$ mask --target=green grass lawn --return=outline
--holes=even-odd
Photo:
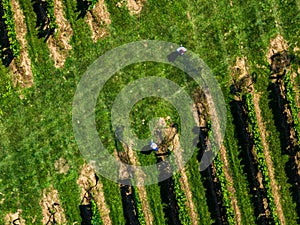
[[[63,0],[65,12],[74,32],[70,43],[73,48],[70,52],[63,69],[56,69],[43,39],[37,39],[36,18],[31,1],[20,0],[28,30],[27,39],[34,77],[34,87],[26,89],[12,88],[8,69],[0,65],[0,192],[4,194],[6,200],[0,206],[1,215],[14,212],[19,208],[23,210],[22,217],[30,222],[36,215],[36,221],[41,221],[42,215],[39,203],[43,189],[53,185],[59,192],[61,203],[65,211],[69,225],[81,220],[78,206],[80,202],[80,191],[76,182],[79,175],[79,168],[85,162],[79,151],[74,137],[72,125],[72,102],[76,87],[82,75],[90,64],[99,56],[113,48],[129,42],[147,39],[168,41],[181,44],[199,55],[212,70],[221,85],[227,104],[232,100],[229,90],[231,80],[230,67],[234,65],[237,56],[246,56],[249,62],[251,73],[255,72],[259,75],[255,87],[257,91],[262,92],[260,105],[269,135],[269,148],[274,150],[271,153],[275,168],[276,181],[280,186],[281,201],[287,224],[297,224],[297,211],[291,195],[290,186],[284,168],[288,158],[281,151],[279,133],[274,124],[274,115],[269,106],[268,76],[270,70],[256,68],[257,64],[267,66],[266,53],[270,39],[275,37],[278,33],[282,34],[293,47],[299,42],[300,30],[300,15],[297,1],[271,0],[262,3],[258,1],[246,2],[232,0],[232,6],[227,2],[212,2],[200,0],[174,1],[160,1],[148,0],[145,4],[143,11],[139,16],[131,16],[126,7],[119,8],[115,6],[118,1],[105,1],[113,23],[108,27],[110,35],[96,43],[92,43],[91,32],[84,19],[77,19],[76,0]],[[120,78],[117,83],[112,77],[99,96],[96,112],[96,120],[99,136],[104,136],[102,140],[111,153],[115,148],[114,135],[110,122],[110,110],[114,99],[122,88],[131,81],[150,75],[165,77],[182,86],[192,85],[183,73],[169,66],[150,62],[128,66],[117,74]],[[248,184],[239,158],[240,147],[235,139],[235,129],[232,123],[232,115],[228,106],[228,121],[225,139],[225,144],[236,191],[236,196],[242,213],[241,218],[243,224],[255,222],[254,206],[249,195]],[[165,101],[147,98],[135,105],[136,111],[131,114],[133,128],[140,136],[145,137],[149,134],[147,122],[157,116],[171,116],[177,123],[179,120],[174,108]],[[196,156],[193,156],[187,167],[193,197],[201,224],[212,224],[214,219],[208,209]],[[118,185],[103,178],[104,191],[113,224],[125,224],[120,193]],[[156,224],[165,224],[158,184],[147,187],[149,201]],[[71,167],[66,175],[58,174],[54,167],[54,161],[61,157],[65,158]],[[146,156],[138,152],[138,157],[142,165],[156,162],[154,155]],[[19,97],[20,93],[26,96],[22,101]],[[146,119],[146,126],[139,122]],[[0,224],[5,223],[0,216]],[[191,94],[193,89],[188,89]],[[154,113],[151,106],[155,107]]]

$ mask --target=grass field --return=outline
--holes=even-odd
[[[83,0],[55,0],[55,13],[59,27],[67,21],[72,32],[66,33],[71,49],[67,49],[61,39],[64,29],[59,30],[45,41],[45,37],[39,37],[38,23],[39,19],[34,3],[41,1],[9,0],[14,5],[18,3],[24,15],[23,19],[27,32],[25,36],[27,46],[21,48],[21,58],[17,56],[7,66],[7,61],[11,55],[7,53],[8,43],[5,19],[1,17],[0,28],[0,54],[3,60],[0,66],[0,224],[12,224],[12,220],[19,216],[21,224],[45,224],[52,213],[42,204],[43,192],[51,187],[58,191],[59,209],[55,215],[59,224],[81,224],[82,218],[79,208],[82,199],[78,180],[82,166],[86,163],[77,146],[72,125],[72,101],[81,76],[92,62],[107,51],[126,43],[142,40],[161,40],[181,44],[198,55],[209,66],[219,82],[227,106],[227,123],[223,146],[226,151],[225,157],[229,166],[225,168],[233,182],[226,181],[229,197],[222,191],[219,173],[199,172],[199,156],[203,150],[199,146],[185,168],[187,180],[179,182],[188,182],[191,195],[186,196],[186,207],[191,207],[188,200],[194,204],[193,214],[188,212],[188,221],[178,216],[179,193],[189,193],[181,183],[182,192],[178,191],[174,198],[166,198],[161,184],[146,186],[146,194],[139,200],[143,208],[147,225],[151,219],[154,224],[187,224],[191,217],[197,218],[195,224],[230,224],[224,203],[235,198],[237,208],[232,205],[234,212],[234,224],[274,224],[264,181],[260,183],[258,162],[252,149],[255,145],[249,126],[248,114],[237,107],[240,103],[232,92],[232,86],[235,81],[234,68],[244,69],[237,65],[237,57],[245,58],[248,76],[256,75],[253,92],[259,96],[256,114],[261,116],[258,126],[265,135],[264,144],[264,154],[269,154],[272,163],[267,163],[268,171],[273,171],[272,194],[280,205],[276,208],[280,224],[300,224],[300,169],[299,144],[292,145],[293,117],[285,117],[278,107],[278,99],[286,97],[276,92],[270,76],[274,71],[270,69],[270,59],[268,55],[272,40],[279,36],[283,37],[290,60],[289,64],[284,66],[284,70],[296,72],[293,85],[296,95],[295,101],[299,108],[300,60],[300,5],[297,0],[274,0],[245,2],[241,1],[212,1],[193,0],[179,1],[155,0],[137,1],[99,1],[92,11],[85,11],[86,15],[80,16]],[[96,123],[100,138],[111,154],[117,148],[111,122],[111,107],[120,90],[132,81],[149,76],[157,76],[169,79],[186,89],[191,96],[196,92],[195,85],[186,74],[171,66],[153,62],[145,62],[128,66],[113,76],[99,94],[96,110]],[[148,97],[134,105],[130,115],[132,128],[142,139],[150,135],[149,124],[153,118],[170,116],[175,123],[179,123],[180,119],[176,109],[163,99]],[[101,219],[109,224],[129,224],[128,218],[135,213],[124,210],[139,207],[136,202],[126,205],[119,184],[100,176],[105,201],[97,202]],[[26,82],[22,52],[27,52],[33,77],[33,84],[23,88],[21,81]],[[138,164],[143,165],[156,164],[157,158],[154,153],[148,155],[136,152]],[[93,22],[102,29],[97,32],[102,33],[95,42],[92,36],[98,33],[89,25],[98,17],[100,21]],[[65,159],[68,168],[64,173],[55,165],[61,158]],[[53,57],[64,58],[62,67],[56,67]],[[142,11],[131,11],[128,5],[134,5]],[[253,169],[249,168],[249,158],[253,158]],[[102,208],[103,204],[110,210],[107,214]],[[61,18],[58,10],[62,10],[65,20]],[[16,27],[21,26],[19,22],[12,20]],[[152,176],[158,176],[159,171],[154,171]],[[276,48],[283,43],[271,48],[277,53]],[[172,222],[172,212],[177,219]],[[284,130],[281,124],[289,124]],[[174,190],[169,182],[170,193]],[[286,110],[291,108],[287,101]],[[1,2],[1,16],[4,10]],[[51,198],[46,205],[51,206]],[[284,73],[282,68],[277,74]]]

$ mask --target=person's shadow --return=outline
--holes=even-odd
[[[180,54],[176,51],[171,53],[167,56],[169,62],[174,62]]]

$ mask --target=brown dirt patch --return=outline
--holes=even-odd
[[[268,134],[266,130],[265,125],[263,122],[259,105],[259,98],[260,98],[259,94],[255,93],[254,93],[253,97],[253,101],[257,119],[258,124],[262,140],[262,144],[263,144],[265,158],[268,168],[272,191],[274,198],[274,203],[275,201],[277,211],[281,224],[286,224],[285,220],[284,215],[280,201],[279,187],[278,186],[275,180],[274,169],[273,163],[270,155],[266,137]]]
[[[63,6],[61,0],[54,0],[54,13],[56,18],[56,22],[58,26],[55,36],[51,36],[48,40],[47,42],[50,52],[50,56],[53,58],[55,67],[58,68],[62,68],[64,65],[67,55],[68,50],[72,49],[72,47],[69,43],[70,40],[73,34],[73,31],[70,24],[64,15]]]
[[[78,185],[81,187],[81,193],[80,198],[85,200],[81,203],[84,204],[88,204],[87,199],[84,198],[84,194],[85,195],[87,190],[90,190],[91,187],[93,187],[90,192],[92,194],[93,198],[95,201],[100,212],[101,220],[102,218],[103,223],[107,225],[111,225],[112,223],[111,219],[109,215],[110,211],[105,201],[105,198],[103,188],[103,184],[99,180],[96,186],[96,175],[94,170],[93,167],[88,164],[84,164],[82,168],[81,173],[77,181]]]
[[[110,15],[105,4],[105,0],[99,0],[91,11],[87,13],[86,21],[90,27],[90,28],[92,32],[92,38],[93,42],[97,42],[97,40],[106,36],[109,34],[108,31],[107,26],[111,24],[111,22]]]
[[[20,86],[25,88],[27,87],[31,87],[33,83],[33,76],[31,68],[31,61],[28,54],[27,49],[27,43],[26,39],[27,29],[25,22],[25,18],[17,0],[12,0],[12,9],[14,12],[14,19],[16,27],[16,36],[21,45],[20,58],[17,60],[14,59],[11,64],[10,67],[13,73],[13,80],[14,86],[20,85]]]
[[[270,65],[271,65],[272,61],[271,58],[274,54],[288,50],[288,46],[289,48],[287,41],[281,35],[277,35],[275,39],[270,40],[270,43],[269,48],[267,52],[267,60]]]
[[[247,58],[243,56],[244,57],[237,57],[236,60],[236,64],[231,69],[232,74],[234,83],[236,87],[236,88],[240,89],[241,92],[251,92],[253,91],[252,80],[251,78],[247,61]]]
[[[129,11],[131,15],[139,15],[141,12],[143,8],[144,2],[147,0],[127,0],[127,6]]]
[[[6,215],[5,215],[4,219],[5,223],[3,224],[8,225],[14,224],[13,223],[15,220],[15,224],[21,225],[25,225],[25,220],[21,218],[22,209],[18,209],[16,213],[10,213]]]
[[[54,206],[54,203],[59,204],[60,204],[59,196],[58,191],[51,186],[51,187],[48,188],[43,190],[42,198],[40,202],[41,207],[42,209],[42,213],[43,217],[42,222],[44,224],[46,224],[51,216],[51,212],[55,212],[55,220],[56,220],[58,224],[65,224],[67,223],[65,213],[63,208],[59,205]]]
[[[62,174],[66,174],[69,171],[70,167],[66,160],[67,159],[61,158],[59,158],[59,159],[55,161],[54,166],[56,171],[57,169],[58,173]]]

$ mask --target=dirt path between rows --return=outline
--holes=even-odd
[[[42,213],[43,217],[42,222],[43,224],[47,224],[48,220],[53,221],[52,213],[54,213],[55,219],[58,224],[66,224],[67,222],[64,210],[61,206],[60,203],[58,191],[51,186],[47,189],[43,190],[42,198],[40,202],[40,205],[42,209]]]
[[[70,40],[73,34],[73,31],[70,24],[64,15],[63,6],[61,0],[54,0],[54,14],[56,18],[56,22],[58,26],[58,28],[55,35],[50,37],[47,42],[49,50],[50,50],[50,56],[53,58],[55,67],[57,68],[61,68],[63,67],[68,54],[68,50],[72,49],[72,47],[69,43]]]
[[[143,186],[143,179],[141,179],[146,176],[142,170],[138,168],[134,171],[136,177],[142,178],[140,179],[138,181],[137,187],[139,196],[142,206],[143,211],[145,218],[146,224],[148,225],[152,225],[153,223],[153,216],[150,207],[147,197],[147,194],[145,186]],[[123,144],[123,148],[127,154],[129,158],[131,165],[135,166],[139,166],[139,163],[136,154],[136,152],[132,150],[133,143],[131,143],[128,145]]]
[[[78,184],[81,188],[81,194],[79,198],[83,200],[82,204],[86,205],[90,203],[84,197],[85,195],[88,190],[92,187],[93,187],[90,192],[92,194],[93,198],[96,203],[100,213],[100,216],[102,220],[105,225],[112,225],[112,223],[111,219],[109,215],[110,214],[110,210],[107,205],[105,201],[104,191],[103,189],[103,185],[100,181],[96,182],[96,175],[94,170],[92,166],[88,164],[84,164],[81,169],[81,173],[77,181]]]
[[[92,39],[94,43],[98,41],[97,40],[106,36],[109,34],[107,26],[111,24],[110,14],[108,11],[104,0],[99,0],[91,11],[87,12],[86,19],[87,24],[88,24],[92,32]]]
[[[24,218],[23,220],[20,214],[22,213],[22,211],[21,209],[18,209],[16,213],[10,213],[5,215],[4,220],[5,221],[4,225],[10,225],[14,223],[12,222],[14,222],[19,225],[24,225],[26,224]]]
[[[14,86],[20,85],[20,86],[25,88],[27,87],[31,87],[33,84],[33,75],[31,67],[31,61],[28,54],[27,47],[27,43],[26,39],[27,29],[25,21],[25,17],[23,13],[17,0],[13,0],[11,1],[12,5],[12,9],[14,13],[14,18],[16,30],[16,35],[17,39],[20,43],[21,47],[19,60],[14,59],[10,65],[10,67],[13,72],[13,80]]]
[[[234,209],[235,213],[235,220],[237,225],[241,225],[241,215],[240,208],[239,208],[237,200],[235,196],[235,189],[233,185],[233,179],[229,172],[229,164],[227,159],[226,148],[222,145],[220,149],[220,153],[222,162],[224,163],[224,167],[223,168],[226,179],[228,181],[227,186],[228,191],[231,193],[230,197],[233,209]]]
[[[253,102],[256,114],[258,125],[260,132],[262,140],[262,142],[264,150],[265,159],[268,167],[268,171],[270,179],[271,185],[272,193],[274,197],[274,203],[275,201],[277,211],[281,224],[285,225],[286,224],[283,211],[282,206],[280,202],[280,198],[279,189],[277,184],[275,180],[274,169],[273,163],[269,152],[269,147],[267,143],[266,136],[268,136],[265,126],[262,119],[259,103],[259,98],[260,98],[259,94],[255,93],[253,95]]]

